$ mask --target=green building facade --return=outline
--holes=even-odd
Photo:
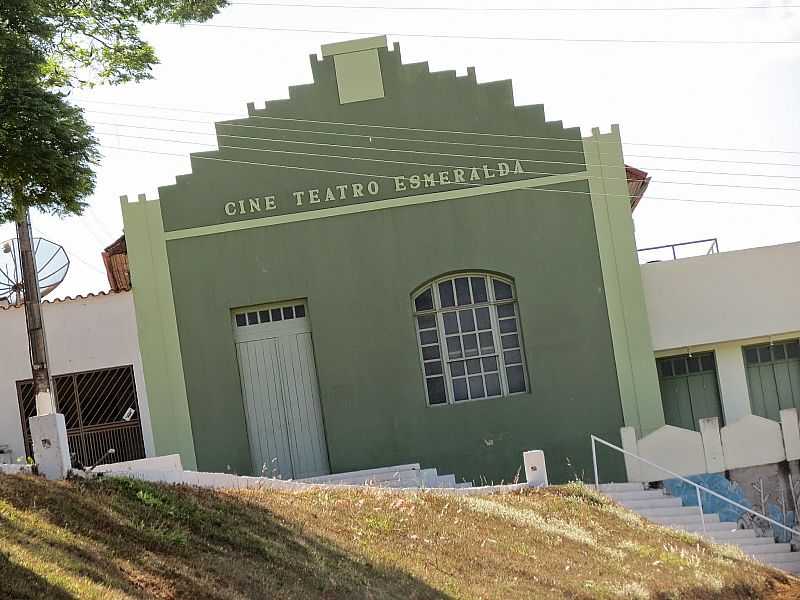
[[[476,482],[511,480],[519,470],[523,450],[544,449],[552,481],[592,472],[589,432],[618,443],[620,426],[630,425],[644,435],[664,423],[633,235],[630,203],[618,129],[582,138],[579,130],[545,119],[543,106],[515,106],[510,81],[477,84],[474,70],[431,73],[426,63],[402,64],[399,47],[380,37],[323,46],[321,57],[310,56],[314,83],[290,88],[289,99],[248,106],[248,117],[216,124],[219,150],[191,154],[192,173],[160,189],[160,200],[122,201],[144,368],[158,454],[180,452],[187,468],[300,477],[414,462]],[[620,463],[603,473],[620,481],[625,475]]]

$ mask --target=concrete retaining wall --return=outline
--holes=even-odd
[[[747,415],[736,422],[720,429],[717,418],[701,419],[701,432],[693,431],[667,425],[638,440],[632,428],[622,428],[621,433],[624,449],[677,474],[683,476],[711,473],[790,461],[800,458],[800,428],[796,409],[781,410],[781,423],[753,415]],[[671,478],[670,474],[629,457],[626,461],[626,468],[629,481],[659,481]]]

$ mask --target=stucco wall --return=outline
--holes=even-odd
[[[518,190],[499,194],[172,241],[167,243],[198,464],[204,470],[249,472],[250,461],[230,314],[230,308],[297,298],[308,299],[331,466],[334,472],[419,461],[477,482],[482,477],[511,480],[527,448],[543,449],[548,459],[548,472],[556,482],[592,471],[588,432],[617,440],[622,417],[591,206],[581,182],[562,187],[577,192],[574,196]],[[411,291],[435,276],[461,270],[497,271],[515,277],[532,393],[433,408],[426,405],[410,299]],[[625,476],[607,462],[606,475]]]
[[[800,264],[800,242],[642,265],[642,275],[654,350],[681,349],[688,347],[781,334],[800,330],[800,280],[797,275]]]
[[[175,184],[159,188],[159,202],[124,205],[126,232],[142,229],[134,214],[160,209],[162,226],[128,237],[140,331],[176,330],[180,347],[158,339],[165,356],[179,357],[183,372],[167,365],[163,379],[185,389],[198,468],[205,470],[248,472],[251,467],[230,314],[231,308],[307,298],[331,465],[334,472],[418,461],[468,479],[510,479],[521,464],[522,450],[543,449],[548,457],[548,471],[556,482],[591,472],[588,432],[615,440],[623,418],[614,342],[620,355],[642,345],[630,336],[612,338],[595,215],[580,129],[547,119],[542,105],[515,106],[511,81],[478,83],[475,70],[430,72],[427,63],[403,64],[397,43],[390,49],[380,42],[359,75],[323,50],[323,58],[310,57],[314,83],[290,87],[288,99],[248,106],[248,118],[216,123],[220,150],[191,154],[192,174],[177,176]],[[432,408],[426,405],[410,301],[410,292],[436,276],[465,270],[495,271],[515,278],[532,393]],[[598,139],[607,157],[595,157],[595,176],[625,180],[617,133],[612,139]],[[148,287],[136,286],[137,268],[157,245],[154,292],[163,293],[170,284],[174,295],[160,304],[146,301]],[[629,249],[613,243],[612,260],[631,260],[615,273],[622,285],[639,276],[631,236]],[[626,236],[631,222],[625,183],[601,192],[619,201]],[[351,94],[361,75],[381,78],[383,93]],[[616,333],[644,314],[616,305]],[[626,360],[626,380],[635,380],[642,361],[653,370],[649,340],[646,361]],[[159,405],[156,434],[180,421],[177,410],[172,417]],[[627,405],[647,385],[626,385]],[[644,430],[660,424],[660,406],[655,407]],[[621,229],[616,219],[604,239]],[[638,426],[645,420],[634,410],[631,418]]]
[[[713,351],[716,357],[717,373],[724,423],[734,423],[752,413],[742,348],[747,345],[800,337],[800,280],[796,277],[800,262],[800,242],[642,265],[642,276],[654,347],[658,355],[664,356],[692,351]]]
[[[43,304],[43,310],[52,371],[54,375],[129,364],[133,366],[147,456],[153,455],[153,443],[148,405],[139,350],[132,294],[128,291],[114,294]],[[16,381],[32,378],[28,353],[24,310],[19,307],[0,311],[0,435],[0,444],[10,445],[16,457],[25,456],[16,386]]]

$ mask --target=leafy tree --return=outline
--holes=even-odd
[[[32,207],[59,214],[80,213],[84,205],[82,200],[94,190],[93,166],[98,158],[96,142],[80,108],[66,104],[64,92],[51,89],[44,74],[47,58],[31,41],[32,37],[52,35],[53,28],[32,13],[32,2],[8,1],[0,7],[3,20],[0,32],[0,222],[21,220],[23,212]]]
[[[49,377],[35,266],[33,261],[29,208],[57,215],[81,214],[95,186],[94,168],[99,160],[98,143],[80,108],[67,103],[67,94],[75,87],[122,83],[152,78],[152,66],[158,61],[154,49],[141,38],[140,25],[169,22],[179,24],[210,19],[228,1],[224,0],[0,0],[0,223],[15,222],[20,246],[25,304],[36,393],[49,392]]]
[[[151,45],[141,39],[139,25],[168,23],[183,24],[195,21],[205,21],[214,16],[221,7],[227,5],[227,0],[33,0],[42,18],[56,33],[32,36],[32,41],[48,58],[48,76],[63,85],[92,85],[99,82],[115,84],[151,78],[151,66],[157,62],[157,57]],[[10,3],[16,0],[3,0]]]

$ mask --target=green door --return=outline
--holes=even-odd
[[[718,416],[721,427],[724,423],[719,395],[715,358],[712,352],[661,358],[657,360],[660,386],[666,424],[693,430],[699,431],[699,419]]]
[[[800,343],[796,340],[787,341],[743,348],[746,367],[750,401],[753,414],[779,421],[779,411],[788,408],[800,408]]]

